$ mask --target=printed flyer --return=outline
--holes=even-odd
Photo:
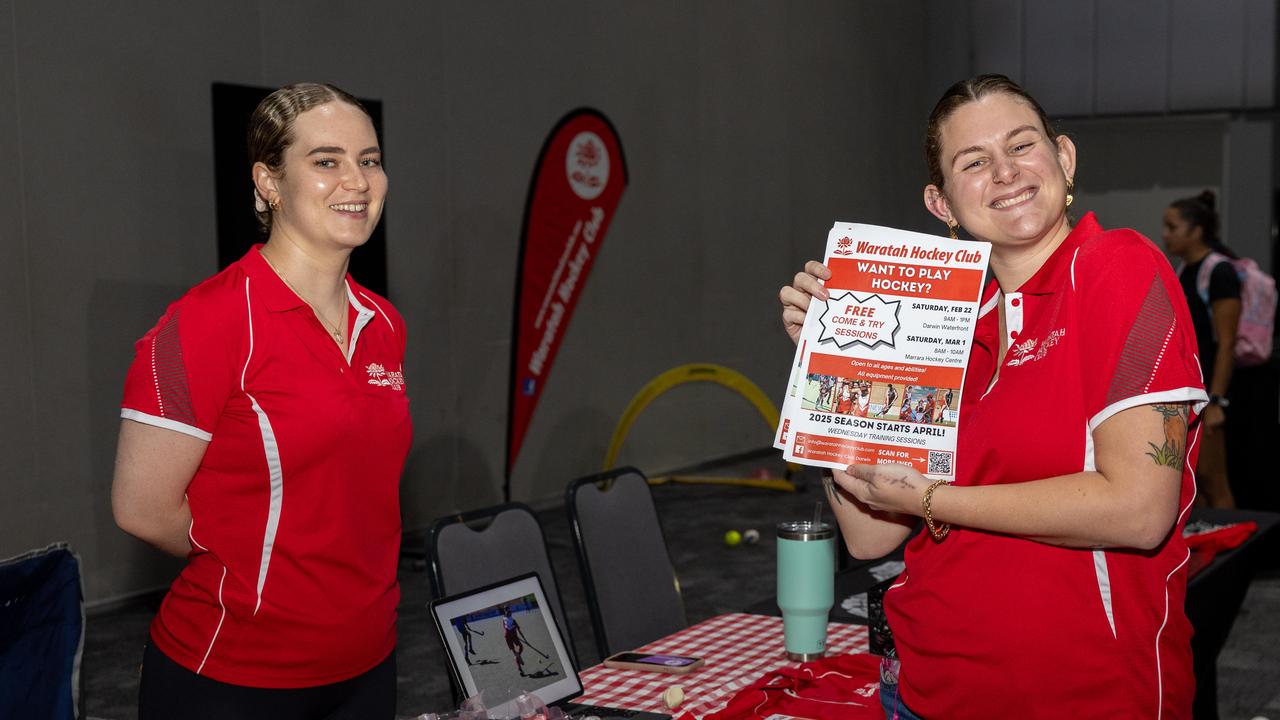
[[[877,226],[837,222],[829,233],[824,262],[833,274],[826,284],[830,300],[810,302],[783,404],[775,446],[782,448],[787,461],[822,467],[843,468],[851,464],[903,463],[934,479],[955,479],[956,432],[961,418],[961,392],[991,247],[988,243],[955,240]]]

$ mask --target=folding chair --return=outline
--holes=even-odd
[[[669,554],[647,479],[635,468],[625,467],[574,480],[566,491],[566,503],[574,542],[577,552],[599,653],[602,659],[616,652],[630,650],[686,627],[687,621],[678,581]]]
[[[576,665],[576,652],[541,527],[532,509],[525,504],[512,502],[437,519],[432,524],[426,541],[433,598],[459,593],[508,579],[532,571],[538,573],[557,622],[568,638],[568,650]]]
[[[77,716],[80,693],[80,667],[84,635],[83,597],[78,559],[63,542],[0,562],[0,718],[48,718],[52,720],[71,720]]]

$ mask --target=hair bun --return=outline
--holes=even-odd
[[[1213,210],[1216,208],[1216,194],[1211,190],[1207,189],[1198,195],[1196,199],[1205,205],[1208,209]]]

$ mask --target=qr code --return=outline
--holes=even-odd
[[[928,474],[935,475],[953,475],[954,473],[952,465],[953,453],[949,451],[928,451]]]

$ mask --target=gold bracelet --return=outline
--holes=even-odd
[[[946,480],[940,479],[933,482],[925,491],[922,497],[922,507],[924,512],[924,516],[928,529],[935,541],[940,542],[946,538],[950,530],[950,523],[941,523],[936,526],[932,516],[931,505],[931,501],[934,491],[940,486],[946,483]]]

